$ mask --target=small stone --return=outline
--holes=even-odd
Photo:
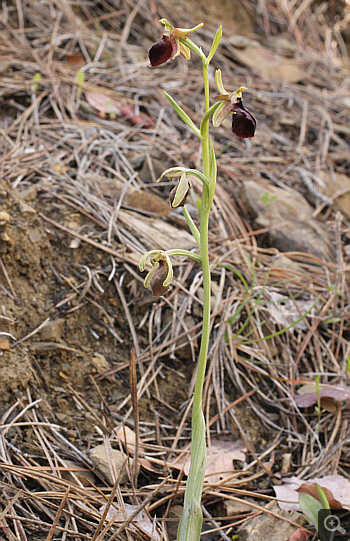
[[[28,231],[30,241],[34,244],[34,243],[39,242],[41,241],[42,237],[40,230],[37,228],[29,228]]]
[[[0,336],[0,349],[3,350],[8,351],[10,350],[10,346],[8,337],[4,336]]]
[[[11,218],[10,214],[5,211],[0,211],[0,222],[8,222],[12,221],[12,216]]]
[[[287,270],[295,272],[300,272],[300,268],[298,264],[294,261],[288,257],[283,255],[277,254],[279,255],[274,256],[272,260],[273,266]]]
[[[291,453],[286,453],[282,455],[282,462],[280,474],[284,475],[290,472],[292,455]]]
[[[10,244],[10,245],[14,245],[14,242],[10,237],[4,230],[0,235],[1,240]]]
[[[51,321],[46,324],[41,331],[40,336],[41,340],[50,342],[51,341],[58,342],[62,339],[61,338],[63,327],[65,320],[63,319],[56,319],[58,320]]]
[[[96,468],[106,479],[110,485],[114,485],[115,480],[112,472],[109,465],[109,461],[107,457],[106,449],[104,444],[101,444],[92,449],[89,454],[91,460]],[[111,459],[114,465],[115,471],[117,478],[123,467],[126,457],[127,456],[120,451],[112,448],[111,453]],[[125,468],[120,481],[121,484],[128,482],[128,476],[126,468]],[[129,467],[132,468],[133,459],[129,458]]]
[[[295,526],[276,517],[266,513],[264,513],[247,521],[238,528],[239,539],[243,541],[255,541],[261,539],[269,539],[269,541],[288,541],[289,537],[295,530]],[[281,511],[278,507],[276,502],[272,501],[266,505],[266,509],[270,510],[276,515],[278,515],[302,526],[306,521],[305,517],[300,513],[295,511]]]
[[[0,74],[2,74],[6,72],[10,66],[11,65],[10,62],[3,60],[1,61],[0,62]]]
[[[246,503],[244,501],[248,501],[256,505],[259,503],[251,498],[247,498],[246,500],[235,501],[229,500],[224,500],[223,503],[224,508],[224,512],[227,517],[229,517],[242,514],[243,513],[251,512],[254,509]]]
[[[21,199],[20,198],[19,203],[20,212],[24,215],[28,216],[32,216],[36,214],[36,210],[24,201]]]
[[[31,185],[30,187],[20,192],[19,193],[20,198],[25,201],[32,201],[36,200],[37,196],[37,188],[35,185]]]
[[[253,180],[248,180],[243,183],[240,194],[243,203],[254,223],[256,229],[268,228],[270,232],[269,238],[272,245],[282,252],[300,252],[313,255],[320,259],[334,260],[334,248],[329,235],[323,224],[313,218],[313,209],[299,192],[290,192],[267,183],[263,185]],[[266,201],[266,193],[270,199]]]
[[[61,423],[68,424],[70,423],[72,419],[71,418],[69,415],[64,413],[56,412],[56,414],[55,414],[57,418]]]
[[[111,367],[105,357],[101,354],[96,352],[91,360],[91,362],[96,369],[98,373],[101,373],[105,371]]]

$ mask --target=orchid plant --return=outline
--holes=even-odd
[[[223,85],[220,70],[216,70],[215,80],[219,94],[215,99],[215,103],[210,107],[209,80],[209,65],[219,45],[222,35],[222,26],[216,32],[208,57],[193,41],[188,38],[189,34],[201,28],[202,24],[190,29],[173,27],[166,19],[160,19],[165,28],[162,38],[149,49],[150,66],[157,67],[180,55],[190,61],[191,51],[199,56],[202,62],[204,89],[204,114],[199,127],[195,124],[172,97],[165,92],[167,99],[181,118],[200,140],[202,148],[202,171],[180,167],[173,167],[167,170],[161,175],[160,180],[165,176],[171,179],[179,178],[179,182],[170,195],[170,203],[173,208],[181,206],[191,232],[199,248],[199,255],[190,251],[179,249],[164,251],[155,249],[143,255],[139,264],[140,271],[144,271],[148,260],[152,267],[144,282],[145,287],[150,287],[155,296],[165,295],[173,278],[171,256],[187,256],[202,266],[204,295],[203,322],[197,374],[193,400],[192,424],[191,464],[185,492],[183,513],[180,520],[177,537],[177,541],[198,541],[200,537],[202,521],[201,499],[204,481],[206,462],[206,441],[205,422],[202,410],[202,394],[205,375],[210,334],[210,314],[211,278],[209,261],[208,238],[209,215],[213,203],[217,176],[217,169],[215,153],[209,134],[209,122],[212,117],[213,127],[218,127],[228,115],[232,113],[232,132],[239,137],[246,138],[255,136],[256,120],[251,112],[243,106],[242,93],[246,88],[242,87],[232,92],[226,91]],[[190,176],[196,176],[202,183],[202,195],[200,209],[200,226],[198,230],[185,205],[188,194],[191,188]]]

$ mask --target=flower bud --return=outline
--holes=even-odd
[[[153,68],[161,65],[168,61],[172,57],[173,51],[173,47],[169,37],[163,34],[163,37],[150,48],[148,53],[149,57],[150,64]]]
[[[153,295],[158,297],[164,295],[169,288],[169,285],[165,286],[164,287],[164,283],[167,277],[169,272],[169,268],[166,260],[159,260],[158,265],[156,269],[152,274],[149,285],[152,291]]]
[[[237,136],[241,138],[247,138],[254,137],[255,132],[256,128],[257,122],[254,116],[251,111],[245,108],[241,98],[237,98],[237,102],[233,105],[232,128],[232,132]]]

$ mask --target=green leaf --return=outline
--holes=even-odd
[[[320,501],[323,509],[330,509],[330,505],[329,503],[326,495],[325,492],[321,486],[316,483],[315,484]]]
[[[41,75],[38,71],[37,73],[35,73],[34,77],[34,81],[36,81],[33,86],[34,88],[34,92],[36,92],[38,87],[38,83],[39,83],[41,79]]]
[[[299,496],[299,504],[302,510],[302,511],[309,521],[309,522],[313,524],[318,531],[318,513],[322,508],[321,503],[310,495],[306,493],[301,493]]]
[[[192,120],[189,117],[177,103],[167,92],[164,92],[164,94],[179,116],[194,132],[200,139],[201,137],[200,130],[196,127]]]
[[[222,26],[221,24],[215,36],[209,53],[206,62],[206,63],[208,66],[215,53],[218,47],[222,37]]]
[[[202,525],[203,517],[201,508],[198,502],[192,496],[191,500],[185,506],[181,517],[177,534],[177,541],[200,541],[200,537]]]
[[[77,81],[77,93],[78,97],[80,97],[82,92],[82,85],[84,84],[85,80],[85,74],[83,71],[79,70],[78,70],[76,75]]]

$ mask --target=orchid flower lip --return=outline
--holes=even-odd
[[[166,252],[162,250],[151,250],[142,256],[139,263],[139,268],[141,272],[145,270],[147,260],[149,259],[152,266],[151,270],[148,273],[144,280],[144,286],[151,288],[154,295],[159,296],[163,295],[167,290],[173,278],[173,270],[170,258]]]

